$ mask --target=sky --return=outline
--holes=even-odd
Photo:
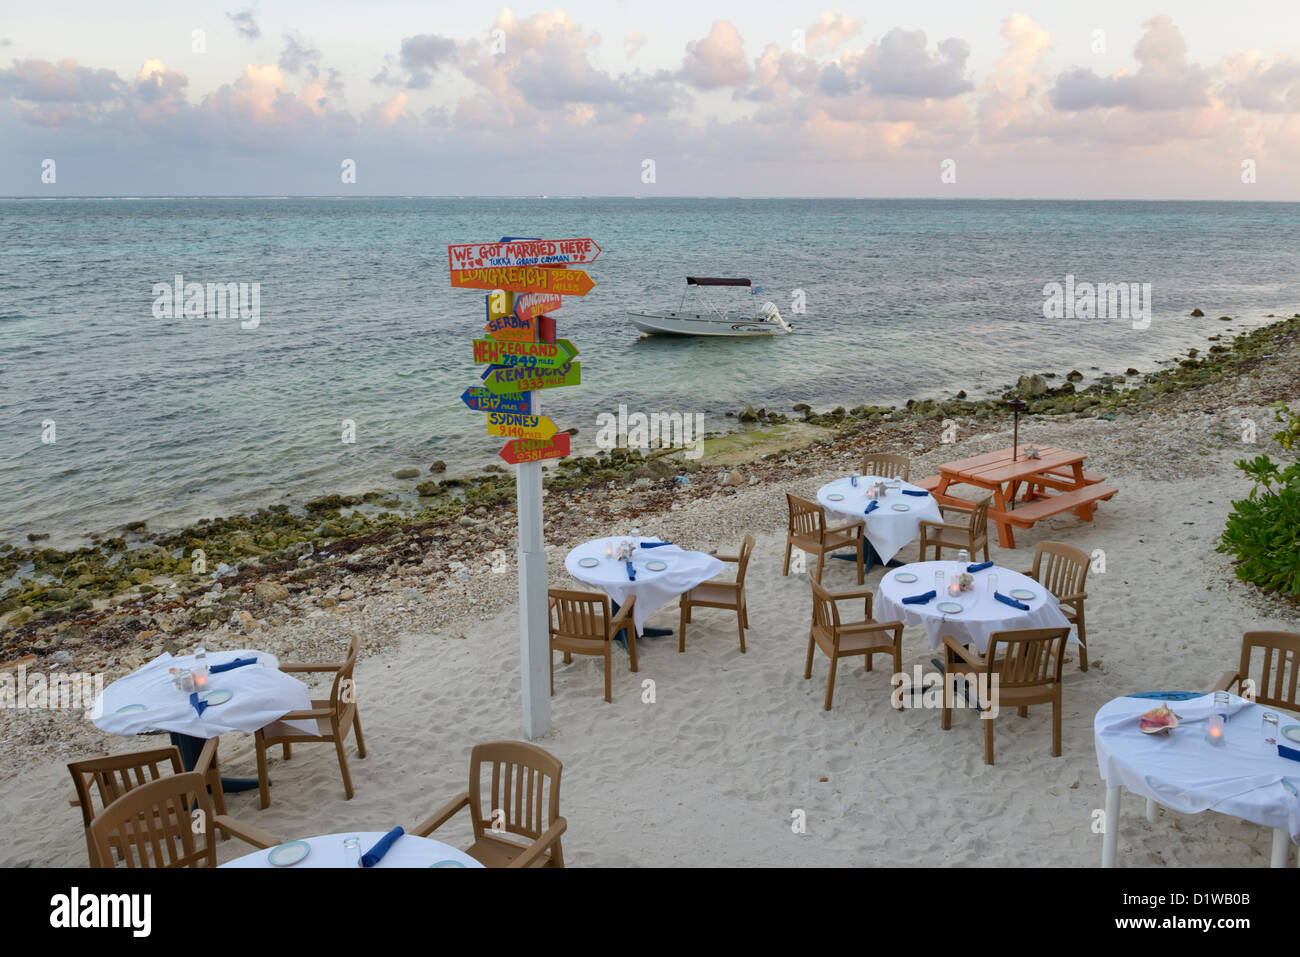
[[[1292,0],[1062,3],[920,2],[906,4],[608,0],[565,4],[269,2],[164,4],[100,1],[34,3],[0,11],[0,195],[572,195],[1300,200],[1300,7]]]

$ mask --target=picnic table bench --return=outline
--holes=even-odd
[[[1049,447],[1039,449],[1039,458],[1029,459],[1021,449],[1014,455],[1010,448],[940,465],[938,475],[922,479],[914,484],[931,491],[939,503],[970,508],[974,503],[949,494],[950,485],[965,484],[986,489],[994,494],[988,517],[997,524],[999,541],[1002,547],[1015,548],[1014,527],[1029,528],[1042,519],[1071,510],[1084,521],[1091,521],[1097,504],[1114,496],[1119,488],[1106,485],[1104,476],[1084,471],[1085,454]]]

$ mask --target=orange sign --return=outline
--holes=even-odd
[[[529,292],[579,296],[585,295],[594,287],[594,283],[585,271],[556,268],[530,267],[485,267],[450,271],[450,278],[452,287],[491,290],[499,289],[517,292]]]

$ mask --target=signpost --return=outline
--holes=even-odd
[[[539,390],[580,384],[578,349],[571,341],[554,338],[555,322],[549,313],[561,308],[563,295],[584,295],[595,286],[588,273],[567,266],[592,262],[602,250],[592,239],[509,239],[498,242],[454,245],[447,248],[451,286],[488,290],[484,338],[473,342],[473,361],[488,365],[482,375],[483,385],[467,388],[460,398],[469,409],[487,413],[489,434],[511,438],[497,454],[516,468],[522,696],[525,735],[532,740],[549,733],[549,673],[550,651],[546,556],[543,533],[541,461],[570,455],[570,433],[558,431],[554,421],[539,413]]]
[[[477,268],[452,269],[450,274],[452,287],[519,292],[548,293],[558,295],[585,295],[595,286],[587,272],[572,269],[540,267],[483,267]]]

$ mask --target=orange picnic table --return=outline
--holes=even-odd
[[[1104,477],[1083,470],[1086,454],[1051,447],[1038,448],[1038,458],[1028,458],[1023,447],[1014,455],[1010,448],[940,465],[938,480],[931,479],[920,483],[930,489],[939,503],[970,507],[970,502],[948,494],[950,485],[967,484],[994,492],[988,518],[997,524],[999,541],[1004,548],[1015,548],[1013,527],[1030,528],[1039,520],[1070,510],[1086,521],[1091,521],[1097,504],[1114,496],[1119,489],[1104,484]]]

